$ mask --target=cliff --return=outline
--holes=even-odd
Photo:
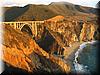
[[[74,43],[77,42],[82,42],[94,40],[97,40],[96,37],[99,39],[99,35],[98,35],[99,33],[98,28],[98,24],[97,24],[95,19],[94,21],[91,17],[89,22],[88,20],[88,17],[84,16],[85,17],[79,16],[75,16],[71,17],[73,16],[68,16],[68,18],[64,18],[61,20],[55,19],[57,20],[52,19],[46,20],[44,25],[48,31],[55,40],[55,42],[50,46],[53,46],[49,48],[51,48],[51,53],[55,53],[57,51],[57,52],[59,55],[63,55],[66,56],[64,52],[66,52],[69,46],[71,48]],[[61,52],[60,54],[58,53]],[[54,51],[55,49],[56,51]]]
[[[97,32],[97,25],[90,22],[86,22],[88,23],[84,23],[80,34],[80,41],[86,41],[95,40],[95,35],[94,37],[96,30]]]
[[[27,71],[25,72],[35,73],[39,73],[43,72],[44,74],[44,72],[49,73],[66,73],[70,72],[70,66],[68,64],[64,63],[64,62],[61,58],[53,56],[52,54],[49,54],[41,48],[36,43],[32,38],[31,40],[31,37],[26,34],[23,33],[19,31],[15,30],[9,26],[7,25],[5,25],[4,28],[5,29],[4,32],[3,36],[4,36],[3,42],[2,45],[3,53],[4,57],[3,55],[3,60],[6,64],[8,66],[8,70],[11,67],[17,68],[17,70],[19,69]],[[10,70],[9,72],[11,72]]]

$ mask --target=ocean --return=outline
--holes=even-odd
[[[82,43],[78,49],[75,54],[75,57],[73,61],[73,65],[75,70],[74,71],[75,73],[79,73],[92,75],[93,73],[97,73],[98,67],[98,49],[99,41],[93,41],[89,42],[86,42]]]

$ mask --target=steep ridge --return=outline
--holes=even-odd
[[[36,44],[34,40],[30,39],[32,38],[27,35],[19,31],[14,30],[14,29],[7,25],[4,26],[5,30],[3,36],[4,34],[4,38],[2,46],[3,48],[2,47],[3,51],[3,60],[6,64],[8,66],[8,70],[12,67],[17,68],[18,71],[19,69],[34,73],[36,72],[36,73],[40,72],[39,73],[43,72],[50,73],[48,72],[59,73],[66,73],[70,72],[70,68],[69,65],[66,64],[61,58],[53,56],[53,55],[48,53],[38,46],[38,44]],[[10,70],[9,72],[11,72]],[[17,74],[17,71],[16,72]]]
[[[66,16],[67,15],[73,15],[73,11],[75,14],[77,12],[78,13],[74,8],[72,4],[59,2],[54,2],[49,5],[49,9],[50,9],[60,15]],[[70,12],[71,12],[71,13],[70,14]]]
[[[96,11],[96,10],[95,8],[85,7],[77,5],[72,4],[67,2],[54,2],[48,5],[37,5],[31,4],[27,5],[24,7],[7,7],[7,10],[5,6],[4,10],[5,8],[5,14],[4,12],[5,18],[4,16],[5,21],[14,21],[14,20],[18,21],[22,21],[25,20],[23,21],[30,20],[44,20],[48,19],[57,15],[61,15],[65,17],[67,16],[80,15],[89,15],[90,12],[92,16],[93,15],[94,15]],[[8,17],[10,18],[11,16],[11,19],[8,19]],[[15,12],[16,11],[18,12]]]
[[[42,20],[50,18],[58,14],[56,14],[56,13],[51,11],[51,10],[48,9],[48,6],[44,5],[34,5],[28,4],[30,5],[26,5],[30,7],[29,8],[27,12],[26,11],[24,15],[23,13],[23,15],[18,17],[16,20],[23,20],[23,18],[27,20],[33,20],[32,17],[33,17],[37,20]],[[30,13],[30,14],[29,15],[29,13]],[[52,13],[52,14],[51,15],[51,13]]]

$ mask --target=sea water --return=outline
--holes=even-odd
[[[94,73],[97,72],[97,68],[98,62],[97,63],[98,57],[97,53],[98,55],[98,41],[92,41],[90,42],[85,42],[82,44],[81,44],[79,48],[75,54],[75,57],[73,63],[75,70],[76,73],[81,73],[90,74],[91,75],[94,71]]]

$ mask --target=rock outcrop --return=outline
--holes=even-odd
[[[45,24],[44,25],[49,32],[55,40],[56,42],[52,44],[56,46],[53,46],[51,47],[52,51],[51,50],[51,54],[54,48],[55,49],[58,51],[59,54],[59,51],[61,51],[62,56],[63,54],[62,52],[65,50],[67,50],[66,46],[67,47],[71,47],[73,43],[78,42],[84,41],[88,41],[95,40],[95,36],[97,36],[96,32],[98,32],[97,29],[98,25],[97,25],[96,21],[91,21],[92,17],[89,22],[86,18],[88,17],[86,17],[80,18],[82,17],[80,16],[76,17],[76,16],[71,17],[70,15],[69,18],[63,18],[62,20],[58,20],[58,21],[53,19],[53,21],[50,21],[50,19],[45,21]],[[59,49],[55,48],[58,46],[59,46],[60,50]],[[81,20],[79,19],[81,18]],[[85,19],[87,20],[84,20]]]
[[[96,30],[96,25],[92,23],[88,22],[86,23],[85,24],[84,22],[83,27],[80,34],[80,41],[87,41],[94,40],[94,34]]]
[[[2,47],[3,51],[3,60],[8,66],[9,64],[9,67],[13,66],[13,67],[24,70],[28,72],[33,72],[31,73],[38,72],[49,72],[53,73],[51,72],[58,73],[66,73],[70,72],[70,66],[64,62],[61,58],[56,57],[51,54],[48,53],[38,46],[38,44],[36,44],[34,40],[29,36],[19,31],[15,30],[9,26],[5,25],[4,28],[5,29],[3,35],[4,37],[2,46],[3,48]]]

